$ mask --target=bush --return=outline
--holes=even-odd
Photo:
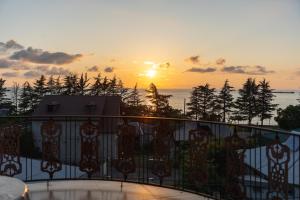
[[[287,108],[278,110],[278,116],[274,118],[277,122],[280,128],[288,130],[297,129],[295,128],[300,128],[300,105],[292,106],[294,105],[289,105]]]

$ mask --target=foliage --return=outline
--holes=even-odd
[[[225,122],[226,122],[226,116],[228,116],[232,113],[234,106],[234,99],[232,93],[232,91],[234,91],[233,87],[229,85],[229,81],[227,80],[226,80],[223,86],[218,95],[217,100],[217,104],[219,111],[220,109],[220,114],[222,117],[222,121]]]
[[[152,116],[171,117],[176,117],[180,115],[180,110],[172,108],[169,104],[169,100],[172,96],[173,95],[168,95],[160,94],[157,88],[152,82],[149,87],[146,91],[146,98],[149,100],[150,104],[148,107],[148,114]]]
[[[78,89],[76,91],[78,95],[86,95],[88,91],[88,88],[90,84],[89,83],[88,84],[89,80],[87,77],[87,73],[84,74],[86,75],[81,74],[81,76],[77,82],[75,87]]]
[[[235,107],[234,116],[232,119],[248,120],[248,124],[251,124],[253,118],[257,116],[258,114],[257,105],[257,101],[258,87],[256,84],[255,79],[249,78],[248,78],[246,82],[243,84],[243,88],[239,90],[239,96],[236,100],[235,103]]]
[[[20,105],[19,103],[20,110],[20,114],[25,115],[31,113],[33,110],[33,89],[29,82],[26,81],[23,85],[22,91],[20,97]]]
[[[11,101],[8,99],[6,93],[7,95],[8,89],[3,85],[5,84],[5,80],[1,78],[0,79],[0,109],[7,109],[11,110]]]
[[[19,103],[20,97],[20,85],[18,83],[14,82],[12,88],[11,93],[12,91],[12,115],[18,115],[19,113],[19,105],[20,101]]]
[[[275,96],[273,93],[273,89],[270,88],[270,86],[269,82],[264,79],[265,80],[260,81],[258,87],[257,107],[258,115],[260,119],[261,123],[262,126],[265,119],[267,119],[271,118],[273,116],[272,112],[276,109],[277,105],[278,104],[273,104],[272,101],[273,101]]]
[[[209,84],[205,84],[204,86],[202,85],[195,87],[194,88],[191,94],[189,103],[187,103],[188,108],[188,112],[187,114],[195,119],[212,120],[218,120],[219,117],[217,111],[216,113],[217,106],[216,108],[216,103],[215,88],[210,88]]]
[[[279,127],[287,130],[291,130],[293,129],[300,128],[300,105],[294,105],[296,106],[290,105],[284,109],[278,109],[277,116],[275,119],[278,123]]]
[[[46,85],[46,79],[44,75],[40,75],[42,76],[34,82],[32,98],[33,100],[33,109],[38,105],[44,96],[48,93],[48,89]]]

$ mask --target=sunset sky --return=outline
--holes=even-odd
[[[110,77],[114,75],[122,79],[126,86],[131,87],[136,83],[141,87],[146,87],[152,82],[157,84],[159,88],[188,88],[208,82],[214,87],[221,87],[225,79],[229,79],[232,85],[239,88],[246,78],[253,77],[260,81],[264,77],[271,82],[272,87],[279,89],[300,89],[300,0],[164,0],[100,0],[96,1],[72,0],[0,0],[0,71],[1,77],[7,80],[7,85],[17,82],[22,83],[27,80],[31,81],[42,74],[58,76],[74,72],[81,73],[86,71],[91,78],[99,73]]]

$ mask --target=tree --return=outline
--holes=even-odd
[[[234,99],[232,93],[232,91],[234,91],[233,87],[229,85],[229,81],[227,80],[226,80],[217,98],[218,108],[221,112],[219,113],[223,116],[222,117],[223,122],[226,122],[226,116],[227,116],[234,110],[232,110],[234,107]]]
[[[275,119],[278,123],[279,127],[288,130],[292,130],[298,128],[300,128],[300,105],[290,105],[284,109],[278,109],[277,113],[277,117],[275,117]]]
[[[115,75],[109,82],[108,85],[108,89],[107,87],[108,94],[112,94],[113,95],[118,93],[118,90],[117,79]]]
[[[64,81],[62,94],[65,95],[75,95],[79,92],[77,92],[78,79],[77,74],[69,74],[64,77]]]
[[[143,101],[144,102],[141,98],[141,96],[137,88],[137,84],[135,84],[134,88],[130,91],[126,100],[125,103],[124,111],[126,115],[142,115],[146,109],[145,110],[145,105],[143,105]]]
[[[94,96],[98,96],[102,94],[102,85],[101,80],[102,80],[100,72],[97,76],[98,77],[94,77],[94,82],[91,86],[90,90],[89,95]]]
[[[38,105],[44,96],[47,94],[48,90],[46,86],[46,79],[44,75],[40,75],[42,76],[34,82],[33,91],[33,105],[34,107]]]
[[[58,95],[62,94],[62,90],[63,88],[60,81],[60,76],[58,76],[55,80],[54,90],[54,94],[57,95]]]
[[[55,94],[55,88],[56,84],[54,79],[52,75],[49,77],[48,83],[47,81],[47,85],[48,93],[51,95]]]
[[[33,89],[30,84],[30,83],[26,81],[23,85],[22,91],[20,97],[20,105],[19,103],[20,113],[23,114],[28,114],[32,112],[33,110],[33,104],[34,106],[33,99]]]
[[[232,119],[247,120],[249,125],[250,123],[251,125],[252,119],[256,116],[257,116],[258,111],[257,110],[257,99],[258,87],[256,84],[255,79],[249,78],[248,78],[246,82],[243,84],[243,88],[239,90],[239,95],[235,102],[235,106],[236,110],[234,112],[234,118]]]
[[[180,114],[180,110],[176,109],[173,109],[169,104],[169,99],[173,96],[171,95],[167,95],[159,94],[159,93],[156,86],[155,86],[152,82],[147,90],[146,88],[146,97],[149,101],[151,105],[150,104],[149,109],[150,115],[156,116],[167,117],[172,117],[179,116]]]
[[[275,96],[273,93],[273,89],[270,88],[270,86],[269,82],[264,79],[261,81],[260,81],[258,86],[257,105],[258,115],[260,119],[261,123],[262,126],[265,119],[267,119],[271,118],[273,115],[273,111],[276,109],[277,105],[278,104],[273,104],[272,101],[273,101]]]
[[[109,91],[111,87],[110,84],[109,79],[105,76],[102,82],[101,87],[102,94],[109,94]]]
[[[188,108],[188,112],[187,114],[195,118],[195,119],[212,120],[219,120],[217,119],[218,117],[216,111],[216,103],[215,88],[210,88],[209,84],[205,84],[204,86],[202,85],[195,87],[194,88],[191,94],[189,103],[187,103]]]
[[[87,77],[87,73],[86,72],[84,76],[82,72],[80,79],[79,77],[79,79],[77,83],[77,90],[76,90],[79,96],[80,95],[86,95],[88,91],[88,88],[90,84],[89,83],[88,84],[89,80]]]
[[[19,106],[20,90],[20,85],[18,83],[14,82],[12,88],[12,99],[13,113],[14,115],[18,115],[19,113]]]
[[[11,103],[7,97],[7,94],[8,90],[4,85],[6,80],[5,80],[1,78],[0,79],[0,109],[11,109]]]

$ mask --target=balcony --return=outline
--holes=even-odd
[[[300,174],[299,159],[299,136],[297,132],[287,132],[256,127],[204,121],[198,121],[178,119],[145,117],[69,116],[9,117],[1,118],[0,135],[0,171],[2,175],[14,177],[25,182],[29,187],[29,199],[102,199],[136,199],[208,199],[299,199],[299,178]]]

